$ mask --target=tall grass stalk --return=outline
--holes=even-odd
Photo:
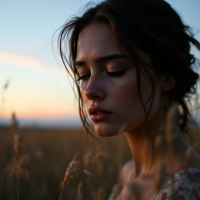
[[[78,186],[77,195],[77,200],[83,200],[83,185],[81,181]]]
[[[20,134],[17,129],[18,129],[18,123],[16,119],[15,113],[13,113],[12,116],[12,127],[14,134],[13,145],[16,161],[15,171],[16,175],[16,179],[17,191],[17,200],[19,200],[19,173],[20,173],[19,160],[21,149],[22,136]]]
[[[75,160],[77,158],[78,154],[75,154],[74,158],[72,160],[67,168],[67,169],[65,173],[64,179],[62,183],[62,188],[59,198],[59,200],[61,200],[62,196],[63,190],[69,183],[70,180],[76,175],[77,175],[78,167],[79,162]]]

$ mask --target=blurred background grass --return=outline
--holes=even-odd
[[[36,199],[41,200],[45,199],[50,200],[58,199],[61,191],[61,184],[63,180],[66,169],[76,153],[79,153],[77,160],[82,160],[84,155],[90,150],[94,150],[93,156],[98,152],[103,152],[103,156],[97,160],[95,160],[94,167],[94,172],[89,165],[88,171],[92,172],[95,177],[89,176],[83,173],[83,169],[84,163],[80,163],[77,177],[72,178],[69,184],[64,190],[62,197],[62,199],[76,199],[77,189],[79,182],[82,181],[85,195],[85,199],[95,199],[94,195],[98,189],[103,188],[107,198],[113,186],[117,181],[118,172],[122,165],[122,164],[131,159],[131,156],[127,141],[124,135],[106,138],[100,138],[104,145],[86,134],[86,132],[80,129],[44,129],[22,128],[17,131],[23,136],[21,155],[26,155],[28,159],[27,164],[23,167],[28,169],[26,174],[20,178],[19,185],[19,199]],[[14,155],[12,142],[14,134],[12,128],[1,128],[0,137],[0,153],[1,151],[0,160],[0,199],[5,200],[9,199],[12,200],[16,200],[16,176],[12,174],[12,163]],[[200,141],[199,129],[194,129],[189,131],[195,142]],[[190,139],[186,138],[189,144],[193,144]],[[197,152],[200,153],[200,148],[196,148]]]
[[[19,132],[23,137],[21,154],[29,157],[30,174],[26,177],[21,177],[19,186],[20,190],[20,199],[46,199],[51,200],[58,199],[61,189],[61,184],[63,180],[66,169],[73,157],[78,151],[79,155],[77,160],[81,160],[84,154],[90,150],[98,148],[96,152],[103,152],[104,154],[97,164],[94,167],[94,173],[91,169],[87,169],[95,174],[95,179],[83,173],[83,163],[80,164],[78,175],[71,180],[69,184],[64,190],[63,199],[76,199],[77,188],[80,181],[82,181],[85,193],[85,197],[88,199],[93,199],[93,194],[96,193],[99,188],[103,188],[107,198],[110,192],[112,187],[117,181],[118,170],[121,166],[121,164],[131,159],[131,156],[127,142],[124,136],[122,135],[110,138],[101,138],[102,144],[89,136],[87,140],[87,133],[79,129],[20,129]],[[14,156],[12,140],[14,135],[12,129],[1,129],[0,138],[0,149],[1,153],[0,160],[0,199],[16,199],[16,177],[11,175],[9,166]]]

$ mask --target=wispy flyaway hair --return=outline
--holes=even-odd
[[[155,83],[152,75],[150,69],[154,71],[157,76],[164,75],[175,80],[177,84],[169,91],[170,99],[168,106],[175,101],[179,103],[183,110],[182,119],[180,126],[181,130],[184,131],[188,121],[189,110],[185,100],[190,100],[192,94],[196,94],[196,85],[199,75],[193,71],[192,66],[195,62],[195,57],[190,52],[191,45],[194,45],[200,51],[200,44],[194,37],[189,27],[184,25],[180,17],[168,3],[163,0],[107,0],[97,4],[92,4],[93,6],[87,9],[81,17],[75,17],[64,24],[60,31],[58,39],[58,46],[63,63],[73,79],[78,92],[79,114],[85,128],[89,131],[89,123],[80,92],[80,85],[76,81],[79,76],[75,66],[75,62],[77,53],[77,43],[79,35],[85,27],[93,23],[103,22],[108,23],[111,28],[113,36],[122,51],[125,49],[131,57],[137,72],[137,86],[138,92],[145,116],[144,127],[147,122],[151,107],[147,110],[146,110],[145,106],[149,101],[152,106],[155,90]],[[151,82],[152,91],[146,103],[142,98],[140,90],[141,84],[141,73],[145,74]],[[139,54],[139,50],[141,50],[150,56],[152,65],[149,65],[143,60]],[[69,57],[68,59],[65,46],[69,47]]]

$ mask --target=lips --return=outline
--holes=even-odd
[[[90,107],[89,109],[89,113],[90,115],[95,114],[100,114],[104,113],[108,114],[112,114],[113,113],[99,107]]]
[[[103,120],[110,116],[112,113],[112,112],[106,110],[99,107],[90,107],[89,109],[89,113],[90,115],[92,120]]]

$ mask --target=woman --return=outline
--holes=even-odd
[[[80,17],[75,17],[63,26],[59,36],[58,42],[61,58],[68,72],[73,79],[78,93],[79,107],[79,114],[85,128],[90,133],[90,126],[87,116],[92,120],[96,134],[103,137],[113,136],[123,132],[126,136],[129,144],[133,159],[124,165],[120,174],[120,182],[115,186],[109,199],[126,199],[130,194],[128,183],[132,181],[140,185],[142,191],[142,199],[170,199],[172,194],[170,185],[174,180],[177,199],[194,199],[200,198],[200,184],[195,182],[200,181],[200,165],[199,161],[192,165],[188,171],[190,179],[182,174],[186,162],[185,153],[190,147],[184,138],[182,134],[186,129],[189,113],[186,101],[190,99],[190,95],[196,93],[196,84],[199,77],[191,68],[196,59],[190,52],[191,43],[200,50],[200,43],[194,39],[189,27],[184,25],[179,17],[169,4],[162,0],[107,0],[89,9]],[[158,127],[165,121],[167,110],[176,101],[182,110],[181,118],[177,124],[176,139],[172,142],[173,156],[173,167],[171,168],[170,152],[164,135],[164,131]],[[165,184],[160,192],[156,191],[154,184],[157,169],[161,159],[166,163],[166,175]],[[155,139],[158,135],[163,138],[160,146],[155,146]],[[69,60],[66,56],[66,41],[69,37]],[[175,173],[175,180],[168,179],[170,173]],[[198,158],[198,154],[193,149],[192,154],[194,159]]]

